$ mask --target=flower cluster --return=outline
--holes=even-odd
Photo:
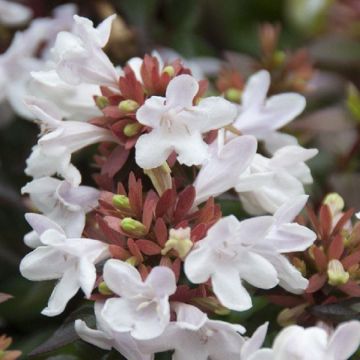
[[[128,359],[152,359],[155,353],[172,350],[174,359],[229,359],[256,360],[293,358],[310,359],[302,350],[311,348],[315,359],[345,359],[355,352],[360,340],[360,325],[357,321],[341,325],[336,329],[289,327],[279,334],[272,348],[261,349],[267,330],[267,324],[260,327],[251,338],[244,337],[245,327],[217,319],[221,315],[250,309],[253,305],[252,293],[276,288],[296,297],[311,289],[315,292],[328,280],[330,284],[348,292],[355,287],[344,282],[345,271],[357,262],[339,244],[339,233],[349,216],[344,214],[332,231],[325,226],[315,226],[315,232],[296,220],[308,200],[304,186],[313,182],[307,162],[317,154],[317,149],[306,149],[299,145],[296,138],[279,131],[305,109],[305,97],[296,93],[283,93],[267,97],[271,79],[268,71],[262,70],[250,76],[243,88],[240,101],[230,101],[229,96],[206,96],[207,81],[197,79],[181,60],[164,61],[158,53],[131,59],[123,68],[115,67],[103,50],[108,41],[114,14],[95,27],[89,19],[74,15],[72,25],[58,33],[40,68],[32,69],[30,82],[43,90],[26,97],[25,104],[42,131],[27,161],[26,174],[34,178],[22,189],[39,212],[26,214],[26,220],[32,228],[23,241],[33,250],[21,261],[20,270],[25,278],[35,281],[58,280],[42,314],[49,316],[60,315],[79,290],[95,305],[96,329],[90,327],[82,320],[76,320],[75,329],[83,340],[106,350],[115,349]],[[95,144],[99,145],[92,164],[94,187],[82,185],[82,173],[73,163],[73,154]],[[240,220],[233,215],[222,216],[221,202],[225,194],[235,198],[252,217]],[[310,254],[321,272],[309,279],[294,262],[293,253]],[[326,243],[323,248],[316,242],[319,235]],[[329,208],[320,211],[328,217]],[[293,346],[301,336],[301,344]],[[341,349],[344,337],[348,341]]]

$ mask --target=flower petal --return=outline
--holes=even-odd
[[[169,107],[192,107],[193,100],[199,89],[198,82],[190,75],[185,74],[183,75],[177,76],[170,81],[167,87],[166,92],[166,105]]]

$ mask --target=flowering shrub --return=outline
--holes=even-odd
[[[123,67],[114,65],[105,51],[116,15],[110,15],[97,26],[87,18],[75,15],[75,9],[70,5],[56,9],[52,19],[34,21],[30,27],[16,36],[7,52],[0,56],[0,70],[11,79],[3,94],[17,112],[37,122],[40,129],[38,140],[26,162],[25,174],[33,178],[21,190],[29,197],[34,209],[24,215],[31,228],[23,240],[31,250],[20,262],[21,275],[31,281],[57,280],[42,314],[51,317],[67,312],[74,297],[81,295],[92,308],[92,321],[79,315],[71,320],[71,331],[76,330],[75,337],[106,351],[112,350],[131,360],[151,359],[165,351],[171,359],[217,360],[347,359],[356,352],[360,343],[360,323],[351,315],[346,319],[336,319],[336,309],[359,297],[359,226],[352,209],[344,211],[345,204],[337,193],[324,198],[317,214],[309,204],[306,186],[314,182],[307,161],[317,156],[318,150],[301,146],[297,138],[281,130],[304,111],[307,99],[301,94],[313,71],[311,64],[299,63],[309,55],[302,52],[289,55],[281,77],[274,76],[274,67],[270,60],[280,56],[276,49],[279,30],[268,25],[261,28],[262,54],[253,64],[255,70],[246,79],[239,71],[222,67],[216,61],[215,82],[196,66],[180,58],[170,59],[156,52],[129,59]],[[258,296],[278,306],[278,323],[286,328],[277,331],[275,339],[266,339],[268,327],[277,326],[264,321],[250,336],[240,320],[242,312],[254,310]],[[12,340],[0,337],[0,358],[15,359],[20,353],[6,350]],[[85,155],[85,168],[75,166],[73,157],[91,148],[94,156]],[[243,212],[224,211],[229,198],[241,205]],[[32,30],[40,35],[37,44],[31,34],[31,50],[25,46]],[[34,66],[24,67],[25,57],[34,60]],[[19,12],[19,21],[26,21],[28,14]],[[37,30],[38,24],[51,31]],[[22,88],[14,93],[14,86]]]

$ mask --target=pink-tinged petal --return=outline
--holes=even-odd
[[[202,99],[198,105],[190,109],[186,109],[178,114],[179,119],[186,124],[187,128],[191,131],[199,131],[203,133],[211,130],[218,129],[233,122],[237,113],[237,109],[235,105],[228,101],[220,97],[209,97]]]
[[[252,355],[260,349],[264,342],[268,328],[269,323],[266,323],[261,326],[257,328],[257,329],[251,337],[246,341],[241,349],[241,355],[240,360],[244,359],[245,360],[246,360]]]
[[[97,41],[98,45],[102,48],[106,45],[110,37],[112,25],[113,21],[115,20],[117,15],[115,14],[109,16],[105,19],[98,25],[96,29],[97,35]]]
[[[23,25],[30,20],[33,15],[32,9],[21,4],[15,3],[11,1],[0,1],[0,23],[6,27],[19,26]]]
[[[268,244],[264,244],[264,240],[274,223],[273,216],[262,216],[260,217],[256,217],[243,220],[238,225],[236,229],[236,234],[238,239],[243,243],[249,245],[255,246],[259,243],[262,248]]]
[[[279,279],[280,280],[279,285],[289,292],[296,294],[300,294],[304,292],[308,285],[309,281],[303,277],[301,273],[293,266],[285,256],[267,253],[266,258],[270,261],[277,271]]]
[[[55,287],[51,295],[47,306],[41,313],[47,316],[54,316],[58,315],[63,312],[68,302],[78,291],[80,287],[77,276],[75,276],[76,272],[76,267],[69,264],[67,269],[60,280]]]
[[[172,307],[176,314],[177,315],[176,319],[176,323],[180,328],[193,330],[194,331],[200,329],[206,322],[208,320],[207,315],[200,310],[196,307],[188,304],[182,303],[172,303]]]
[[[243,286],[240,279],[238,271],[235,267],[228,266],[222,268],[218,268],[216,272],[212,276],[211,280],[212,280],[213,291],[221,303],[226,307],[233,310],[239,311],[243,311],[249,309],[252,305],[252,301],[250,296],[246,289]]]
[[[84,293],[87,298],[91,298],[90,297],[95,284],[96,278],[96,269],[93,263],[88,260],[86,257],[80,259],[78,266],[78,270],[79,284]]]
[[[46,216],[34,213],[27,213],[26,215],[25,213],[25,218],[30,225],[39,236],[40,236],[46,231],[52,229],[60,233],[64,233],[60,226],[53,221],[46,217]]]
[[[256,73],[250,77],[245,86],[243,93],[242,100],[242,104],[245,111],[249,108],[258,108],[265,104],[266,95],[270,85],[270,75],[266,70],[261,70]]]
[[[284,93],[286,94],[281,94],[270,97],[266,102],[264,110],[264,114],[271,119],[271,129],[276,130],[282,127],[288,123],[300,114],[304,109],[306,105],[306,101],[303,95],[292,93]]]
[[[278,276],[277,272],[272,264],[262,256],[252,252],[245,252],[244,256],[239,263],[237,267],[241,277],[243,279],[253,286],[264,289],[269,289],[275,287],[279,282]]]
[[[330,358],[338,360],[345,360],[351,357],[356,351],[360,345],[360,321],[349,321],[338,326],[334,333],[330,337],[327,350],[326,355]]]
[[[178,159],[179,163],[188,166],[197,165],[201,165],[206,159],[208,155],[208,146],[203,140],[201,134],[196,132],[196,133],[185,135],[180,141],[174,142],[174,148],[178,155]]]
[[[186,75],[181,75],[176,77],[170,81],[166,90],[166,103],[167,107],[192,107],[193,100],[199,89],[198,83],[192,76],[184,74]]]
[[[32,97],[29,97],[24,100],[27,106],[37,119],[41,121],[44,126],[49,129],[56,128],[61,121],[62,117],[61,111],[53,104],[48,101]]]
[[[103,274],[105,282],[109,288],[117,294],[121,296],[131,297],[139,294],[142,290],[143,286],[140,274],[136,269],[136,268],[127,263],[123,262],[119,260],[108,260],[105,264]]]
[[[151,286],[154,291],[156,292],[156,296],[160,298],[163,297],[167,297],[175,293],[176,289],[176,281],[174,272],[170,268],[162,266],[157,266],[152,269],[145,282],[145,285]]]
[[[157,96],[153,96],[146,100],[144,104],[137,110],[136,115],[137,120],[142,124],[150,127],[155,128],[160,126],[162,117],[167,109],[165,105],[165,98]]]
[[[304,162],[314,157],[318,154],[318,149],[306,149],[298,145],[289,145],[277,150],[273,157],[269,160],[271,165],[277,167],[287,167],[295,165],[293,164]]]
[[[303,251],[310,247],[314,242],[316,240],[317,236],[313,231],[304,226],[294,223],[286,223],[288,224],[283,224],[273,229],[267,237],[267,239],[276,249],[280,253],[286,253],[299,251]]]
[[[106,350],[111,350],[113,341],[111,337],[104,332],[102,331],[89,328],[84,321],[80,320],[76,320],[75,323],[75,328],[76,332],[82,340],[100,348]]]
[[[236,191],[240,193],[245,192],[258,190],[261,186],[263,186],[272,182],[274,178],[274,173],[269,171],[269,172],[258,173],[248,175],[244,174],[245,175],[241,176],[236,185]]]
[[[136,144],[136,162],[141,168],[146,169],[150,169],[158,167],[162,165],[167,159],[173,151],[174,149],[171,142],[166,137],[163,132],[159,129],[151,131],[151,133],[142,135],[138,140]]]
[[[274,352],[272,349],[261,349],[256,352],[257,353],[252,354],[249,358],[245,358],[245,360],[276,360]]]
[[[196,284],[199,284],[207,281],[215,269],[214,264],[214,260],[213,256],[211,252],[205,249],[199,248],[194,248],[187,256],[185,260],[184,266],[184,270],[187,278],[192,282]]]
[[[273,154],[280,149],[286,146],[293,145],[298,145],[298,141],[296,137],[285,133],[277,132],[274,131],[267,134],[266,133],[266,137],[262,139],[264,141],[264,145],[267,152],[271,154]]]
[[[64,272],[67,268],[67,264],[64,258],[60,255],[58,250],[48,247],[40,246],[25,256],[22,260],[20,264],[20,271],[23,277],[33,281],[40,281],[56,279],[61,278]]]
[[[205,163],[202,167],[194,183],[196,194],[195,204],[199,204],[205,201],[211,196],[215,197],[227,191],[236,186],[242,173],[250,164],[255,154],[257,146],[256,139],[250,136],[241,136],[230,141],[218,152],[214,149],[211,157]]]
[[[285,203],[278,209],[274,215],[275,221],[276,219],[277,224],[289,223],[293,221],[295,218],[301,211],[304,207],[308,199],[308,195],[301,195],[294,198]]]

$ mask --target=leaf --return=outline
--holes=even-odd
[[[356,320],[354,319],[360,320],[360,313],[359,309],[360,305],[360,299],[353,299],[347,300],[342,302],[329,304],[319,305],[313,306],[309,308],[310,313],[322,319],[335,322],[337,323],[350,320]]]
[[[63,325],[57,330],[54,333],[49,339],[39,346],[32,351],[28,356],[35,356],[39,355],[56,350],[70,344],[79,339],[80,339],[76,332],[74,327],[74,323],[76,319],[81,319],[85,321],[90,326],[95,326],[95,317],[93,307],[93,303],[89,304],[85,304],[71,314],[65,321]]]

